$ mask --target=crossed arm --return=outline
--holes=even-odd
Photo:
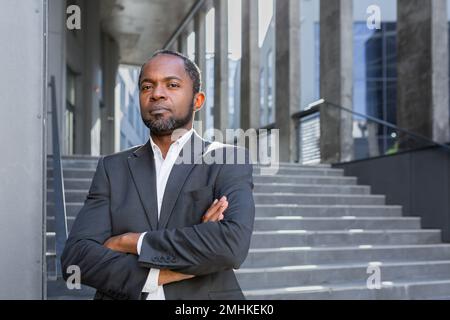
[[[105,247],[117,252],[134,254],[137,255],[138,243],[141,233],[127,233],[109,238],[104,244]],[[215,199],[208,210],[203,216],[202,221],[203,223],[210,222],[217,222],[223,220],[224,216],[224,213],[228,206],[227,198],[224,196],[219,200]],[[161,269],[159,273],[158,285],[163,285],[192,278],[194,275],[183,274],[183,273],[173,271],[169,269]]]
[[[250,165],[244,165],[237,171],[235,166],[223,165],[217,177],[215,187],[216,195],[227,195],[226,205],[216,203],[205,215],[202,222],[194,226],[169,230],[148,231],[142,243],[140,256],[135,256],[138,234],[127,234],[111,238],[111,221],[109,209],[110,197],[109,179],[102,159],[99,164],[92,183],[86,203],[76,219],[61,259],[65,280],[69,275],[65,271],[69,265],[78,265],[81,270],[81,282],[117,299],[139,299],[141,291],[147,278],[149,268],[156,268],[161,270],[158,283],[163,284],[186,279],[196,275],[203,275],[227,269],[236,268],[243,262],[247,254],[253,227],[254,207],[252,192],[252,169]],[[155,262],[152,257],[169,254],[177,259],[166,262]]]

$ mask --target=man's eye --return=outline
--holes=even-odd
[[[151,86],[149,85],[144,85],[143,87],[142,85],[142,90],[147,90],[151,89]]]
[[[175,83],[171,83],[170,82],[169,87],[174,88],[179,87],[179,84]]]

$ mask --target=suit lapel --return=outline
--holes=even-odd
[[[196,163],[199,163],[208,143],[204,140],[194,131],[190,139],[186,143],[182,149],[178,158],[178,160],[185,159],[189,159],[189,161],[184,161],[180,164],[175,163],[172,169],[167,182],[163,198],[158,225],[158,229],[165,229],[176,202],[184,186],[186,180]]]
[[[144,207],[146,214],[148,220],[152,230],[156,230],[158,223],[156,178],[153,151],[150,145],[150,140],[145,145],[135,151],[128,159],[128,164],[141,201]]]

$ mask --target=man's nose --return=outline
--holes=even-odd
[[[165,86],[159,85],[157,86],[155,86],[152,92],[151,97],[152,100],[155,101],[159,100],[167,98],[166,97],[166,93],[164,87]]]

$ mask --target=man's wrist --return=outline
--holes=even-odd
[[[137,245],[139,238],[141,234],[139,233],[128,233],[124,235],[122,239],[122,243],[125,250],[127,252],[138,255],[137,249]]]

